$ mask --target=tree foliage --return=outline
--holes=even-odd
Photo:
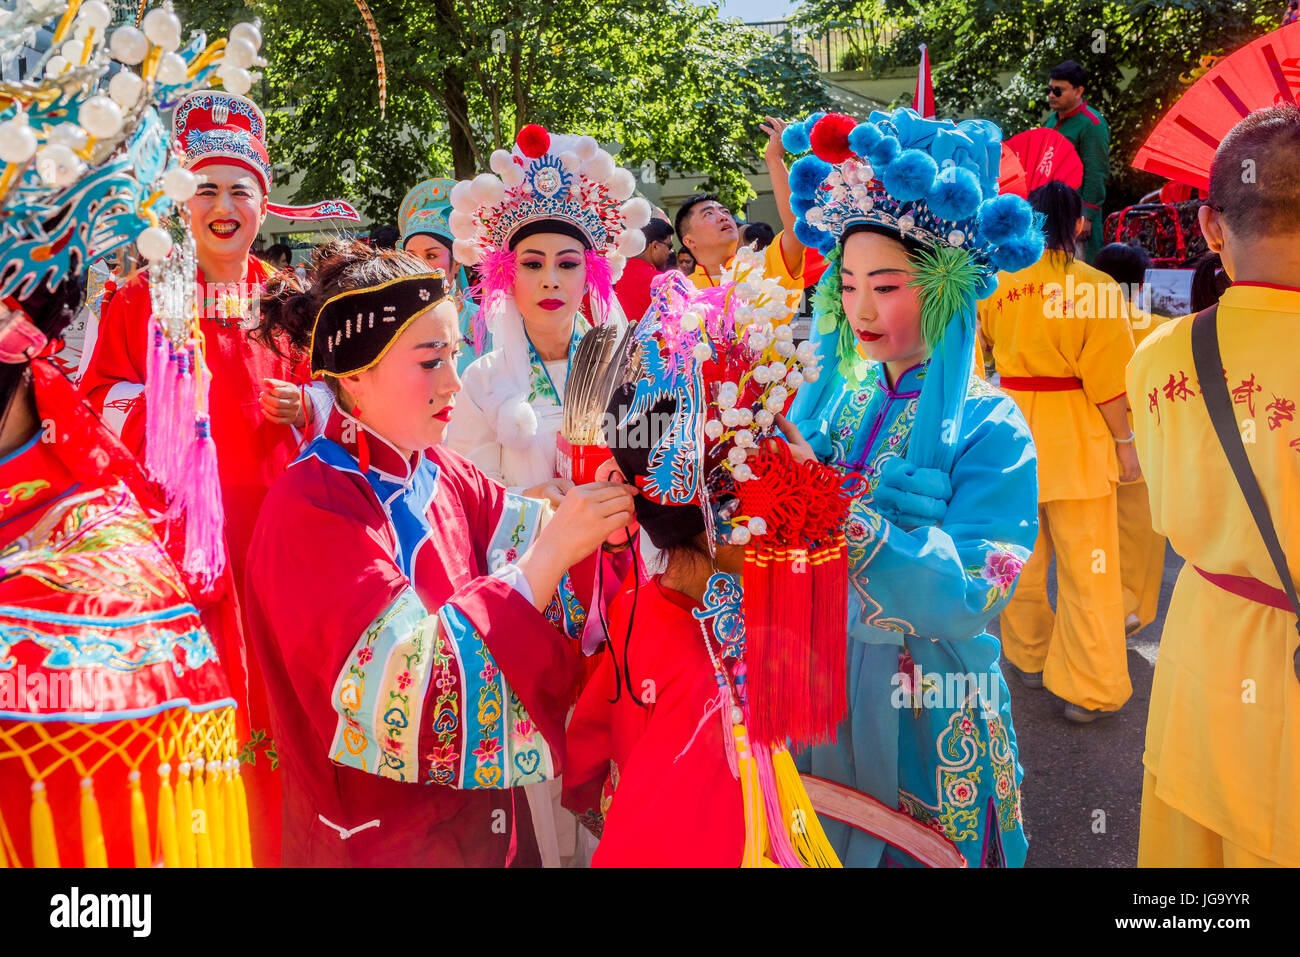
[[[485,169],[492,149],[509,148],[518,129],[530,122],[620,145],[619,162],[661,182],[669,172],[702,174],[727,201],[739,204],[753,194],[744,175],[756,168],[764,140],[757,127],[764,113],[797,116],[826,105],[826,95],[813,62],[776,37],[719,18],[716,9],[677,0],[397,0],[370,3],[382,37],[388,80],[386,117],[380,120],[375,64],[368,34],[352,0],[189,0],[183,4],[185,22],[215,32],[256,14],[264,20],[266,71],[259,101],[267,112],[276,161],[302,174],[294,202],[345,195],[376,221],[393,221],[402,195],[415,182],[432,175],[468,176]]]
[[[1130,164],[1145,137],[1187,86],[1179,78],[1188,75],[1205,55],[1224,55],[1278,25],[1284,5],[1280,0],[1261,4],[1245,0],[944,0],[879,0],[895,28],[893,62],[917,62],[917,43],[929,45],[938,115],[980,116],[998,122],[1007,136],[1042,123],[1047,115],[1046,90],[1049,69],[1068,58],[1081,62],[1093,77],[1085,98],[1105,116],[1111,130],[1111,182],[1108,187],[1107,209],[1126,204],[1161,184],[1159,178],[1133,170]],[[862,6],[862,0],[806,0],[801,11],[817,10],[813,21],[823,29]]]

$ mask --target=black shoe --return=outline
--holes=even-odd
[[[1043,672],[1025,672],[1020,669],[1008,661],[1006,664],[1007,669],[1015,675],[1019,680],[1021,684],[1030,689],[1043,689]]]
[[[1112,711],[1105,711],[1097,709],[1087,709],[1071,703],[1066,703],[1062,715],[1068,720],[1077,724],[1089,724],[1100,718],[1110,717],[1118,712]]]

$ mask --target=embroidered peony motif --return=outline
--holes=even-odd
[[[1028,552],[1018,546],[1002,543],[992,542],[993,548],[985,552],[983,565],[968,566],[967,572],[974,580],[989,583],[984,610],[988,610],[1000,601],[1007,598],[1028,556]]]

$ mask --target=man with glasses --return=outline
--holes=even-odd
[[[1084,261],[1091,263],[1103,244],[1103,207],[1105,196],[1105,185],[1109,172],[1109,128],[1103,117],[1085,102],[1084,95],[1089,76],[1081,64],[1068,59],[1051,70],[1047,89],[1049,106],[1053,113],[1044,124],[1049,128],[1055,129],[1074,145],[1083,163],[1084,171],[1080,193],[1084,209],[1080,224],[1079,240],[1084,244]]]
[[[614,288],[625,315],[632,322],[637,322],[650,306],[650,284],[654,277],[666,269],[672,253],[672,241],[674,231],[662,210],[656,210],[654,216],[642,231],[646,242],[645,249],[638,255],[629,259],[620,278]]]

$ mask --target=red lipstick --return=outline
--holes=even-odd
[[[857,335],[860,340],[864,342],[873,342],[883,338],[883,334],[872,333],[865,331],[859,331]]]
[[[550,311],[554,311],[562,308],[565,304],[564,300],[552,299],[540,300],[538,304],[541,307]]]
[[[441,410],[433,414],[433,417],[445,422],[449,422],[455,405],[448,405]]]

